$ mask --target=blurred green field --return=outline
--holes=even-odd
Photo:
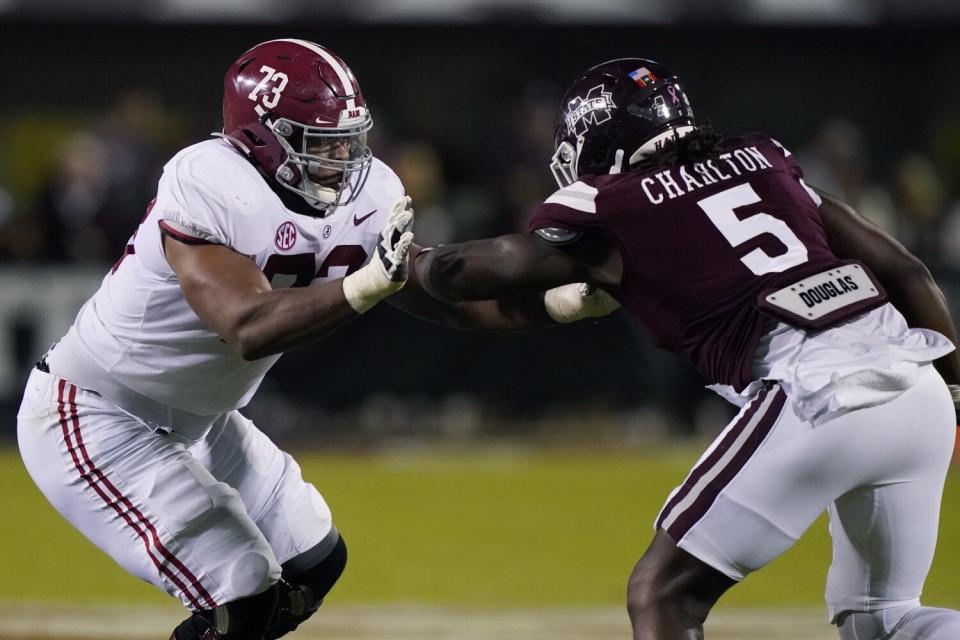
[[[644,452],[555,452],[487,449],[470,453],[422,452],[367,455],[321,455],[305,452],[298,455],[305,474],[327,498],[351,551],[347,572],[329,600],[345,604],[420,604],[509,608],[620,605],[628,573],[652,536],[651,524],[667,492],[680,481],[699,453],[698,448],[686,447]],[[164,603],[168,597],[128,576],[63,521],[33,486],[14,449],[0,450],[0,486],[4,487],[0,552],[0,600],[66,603]],[[799,544],[765,571],[757,573],[729,593],[724,606],[817,607],[822,601],[822,588],[830,552],[825,520],[818,521]],[[960,468],[953,468],[945,497],[938,552],[924,597],[925,604],[958,607],[960,599]]]

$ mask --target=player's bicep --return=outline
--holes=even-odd
[[[196,314],[212,329],[228,341],[232,341],[238,328],[254,306],[254,297],[271,289],[270,285],[262,272],[253,261],[225,246],[214,244],[187,244],[165,235],[163,239],[166,259],[176,275],[185,298]]]
[[[587,279],[589,275],[589,265],[585,263],[573,252],[569,251],[569,245],[557,245],[546,242],[539,236],[529,233],[507,235],[493,239],[488,258],[494,280],[512,283],[514,289],[510,293],[522,290],[544,290],[558,285]]]

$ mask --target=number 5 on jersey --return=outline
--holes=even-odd
[[[766,213],[760,212],[741,219],[735,214],[735,209],[761,202],[760,198],[748,182],[728,189],[701,200],[697,203],[733,248],[751,239],[764,234],[771,234],[787,247],[787,251],[781,255],[771,256],[760,248],[756,248],[741,257],[741,261],[749,268],[751,272],[758,276],[774,272],[781,272],[804,263],[808,260],[808,250],[785,222]]]

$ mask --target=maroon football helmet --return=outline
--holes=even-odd
[[[605,62],[590,69],[569,88],[564,96],[554,132],[556,151],[549,166],[561,188],[576,181],[581,175],[615,173],[626,170],[657,149],[668,138],[684,135],[694,129],[694,115],[688,99],[674,74],[658,63],[643,58],[626,58]]]
[[[372,120],[354,74],[339,57],[315,43],[293,39],[282,39],[261,43],[248,50],[231,65],[224,78],[223,137],[235,145],[258,165],[269,181],[298,195],[321,217],[354,200],[362,189],[372,163],[372,153],[366,143],[366,134],[372,126]]]

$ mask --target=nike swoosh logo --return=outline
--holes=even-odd
[[[355,214],[353,221],[355,226],[358,226],[378,211],[376,209],[361,217]]]

